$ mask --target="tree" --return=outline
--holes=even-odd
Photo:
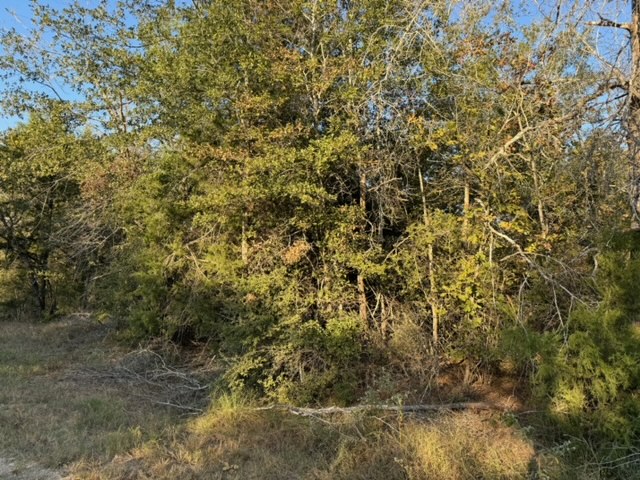
[[[28,272],[34,298],[41,313],[51,315],[55,313],[57,306],[54,278],[57,272],[53,267],[65,245],[66,240],[59,235],[72,208],[79,199],[79,182],[75,174],[79,150],[78,140],[73,133],[73,123],[63,105],[54,105],[49,112],[32,112],[30,121],[4,133],[0,155],[0,228],[1,248],[5,255],[5,260],[10,263],[17,263]]]
[[[610,18],[598,12],[598,20],[587,22],[591,26],[625,32],[628,40],[623,47],[614,51],[610,57],[601,55],[598,48],[593,48],[592,52],[597,61],[601,62],[608,73],[606,86],[612,90],[624,92],[614,100],[623,100],[617,113],[626,134],[626,141],[628,150],[630,177],[628,190],[632,216],[631,229],[636,230],[640,229],[640,93],[638,85],[640,81],[640,1],[630,0],[629,5],[630,21],[625,22]]]
[[[38,38],[57,40],[39,63],[40,46],[12,31],[4,36],[3,71],[16,82],[5,92],[6,104],[38,113],[57,93],[29,88],[55,78],[74,90],[76,98],[66,104],[74,119],[57,141],[38,131],[32,137],[83,146],[82,153],[65,161],[84,166],[72,178],[80,192],[52,214],[72,227],[46,230],[49,251],[72,252],[65,261],[100,291],[101,304],[136,335],[161,335],[186,342],[203,337],[235,361],[228,380],[276,397],[309,401],[338,392],[353,399],[386,364],[409,377],[452,364],[495,368],[502,333],[514,325],[540,332],[567,332],[567,319],[578,303],[593,301],[593,261],[598,242],[619,211],[618,191],[597,181],[598,174],[617,184],[622,172],[607,163],[616,153],[617,132],[607,131],[600,123],[606,112],[601,95],[612,85],[594,63],[578,27],[549,17],[522,27],[507,3],[394,0],[261,2],[234,0],[226,2],[102,2],[96,7],[36,8]],[[35,182],[26,196],[40,202],[42,183]]]

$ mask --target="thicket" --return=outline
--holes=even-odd
[[[34,308],[46,316],[83,306],[115,318],[131,338],[162,336],[177,342],[207,341],[213,353],[230,360],[226,384],[280,401],[350,403],[393,382],[392,392],[432,386],[439,372],[457,365],[473,371],[518,375],[563,423],[586,425],[631,444],[638,441],[639,330],[638,326],[639,233],[629,232],[633,142],[621,121],[633,107],[627,87],[594,57],[596,37],[586,2],[520,18],[509,3],[399,0],[274,2],[244,0],[176,2],[137,0],[84,7],[82,1],[60,10],[33,2],[34,20],[29,36],[7,30],[2,37],[3,104],[5,113],[23,115],[24,122],[2,133],[0,152],[0,243],[5,263],[1,291],[6,307]],[[616,76],[630,69],[616,64]]]

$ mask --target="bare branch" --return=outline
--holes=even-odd
[[[347,407],[303,408],[284,405],[274,405],[256,408],[255,411],[274,410],[283,410],[299,416],[310,416],[340,414],[347,414],[371,411],[382,411],[402,413],[419,413],[448,410],[486,410],[505,411],[504,407],[498,405],[482,402],[456,402],[458,403],[438,404],[396,405],[358,405]]]
[[[586,24],[590,26],[605,27],[616,28],[625,30],[631,33],[633,31],[633,27],[631,23],[622,22],[618,22],[605,18],[599,15],[599,21],[591,21]]]

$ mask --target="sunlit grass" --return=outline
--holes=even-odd
[[[473,413],[459,413],[444,416],[433,421],[407,425],[400,436],[404,449],[414,454],[408,456],[410,463],[408,469],[412,478],[435,478],[447,480],[483,478],[490,479],[504,479],[527,478],[531,462],[535,454],[532,443],[515,429],[507,427],[492,417],[481,416]]]
[[[82,478],[125,479],[135,467],[137,475],[130,478],[181,479],[315,479],[319,480],[470,479],[529,479],[531,463],[535,455],[533,444],[517,428],[507,426],[499,417],[472,413],[452,413],[425,419],[410,418],[394,415],[379,417],[368,415],[340,415],[328,418],[301,417],[282,410],[260,410],[249,400],[233,395],[223,394],[213,400],[209,410],[168,435],[162,442],[148,442],[109,464],[96,469],[86,465],[77,465],[77,472]]]
[[[18,460],[36,461],[44,466],[58,467],[79,461],[93,461],[104,462],[141,444],[178,420],[176,416],[162,409],[150,409],[125,391],[78,377],[77,371],[106,365],[123,352],[104,338],[108,332],[87,319],[74,319],[45,324],[0,322],[0,456],[5,455]]]
[[[126,385],[104,384],[76,373],[82,369],[107,368],[127,352],[105,339],[105,328],[86,319],[45,324],[0,323],[0,454],[21,462],[34,462],[69,473],[69,478],[104,480],[129,479],[182,479],[269,480],[292,479],[338,480],[455,480],[476,479],[499,480],[538,478],[560,479],[607,478],[611,471],[602,469],[593,456],[589,457],[589,444],[577,442],[570,443],[530,435],[532,427],[523,428],[515,418],[479,412],[445,412],[419,417],[372,413],[309,417],[302,417],[283,410],[260,410],[257,400],[221,391],[214,393],[207,409],[201,415],[179,415],[134,396]],[[539,425],[536,430],[543,435],[551,426]]]

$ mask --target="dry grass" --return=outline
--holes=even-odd
[[[255,480],[310,479],[320,480],[469,479],[530,479],[535,456],[532,442],[516,427],[507,426],[499,416],[469,412],[449,413],[418,418],[387,414],[336,415],[322,418],[299,417],[283,411],[256,411],[250,401],[222,394],[217,396],[203,414],[185,417],[182,412],[158,406],[138,395],[154,377],[132,366],[130,353],[110,341],[110,329],[86,318],[75,318],[48,324],[0,323],[0,454],[25,464],[34,461],[66,473],[69,478],[104,480],[127,479],[196,479]],[[137,374],[124,381],[113,381],[116,376],[133,371]],[[151,373],[157,372],[158,363],[150,362]],[[173,380],[185,372],[174,370]],[[96,371],[101,375],[85,375]]]
[[[404,478],[401,467],[382,450],[369,449],[373,444],[356,436],[355,425],[344,419],[336,419],[331,423],[296,417],[286,413],[258,411],[231,398],[224,396],[213,404],[209,412],[194,420],[162,443],[152,442],[140,447],[104,466],[78,465],[74,473],[78,478],[95,479],[284,479],[347,479]]]
[[[401,438],[404,449],[409,452],[407,468],[410,478],[436,478],[442,480],[473,479],[504,479],[527,478],[535,452],[530,441],[513,428],[507,427],[494,417],[468,412],[462,412],[441,417],[431,422],[409,424],[403,430]]]
[[[166,409],[151,409],[128,391],[114,386],[76,377],[75,372],[88,367],[102,368],[126,353],[108,340],[110,329],[85,318],[77,317],[47,324],[0,322],[0,433],[0,452],[18,462],[36,461],[45,466],[55,468],[80,460],[106,461],[114,455],[128,450],[158,436],[167,426],[178,422],[178,416]]]
[[[526,479],[535,453],[530,442],[514,429],[506,426],[498,418],[474,413],[453,413],[426,421],[389,415],[384,417],[366,416],[336,416],[322,419],[299,417],[280,411],[258,411],[232,397],[224,396],[215,401],[208,413],[191,421],[165,442],[149,442],[106,465],[77,465],[74,473],[80,479],[221,479],[229,480],[252,479],[377,480],[412,479]]]

